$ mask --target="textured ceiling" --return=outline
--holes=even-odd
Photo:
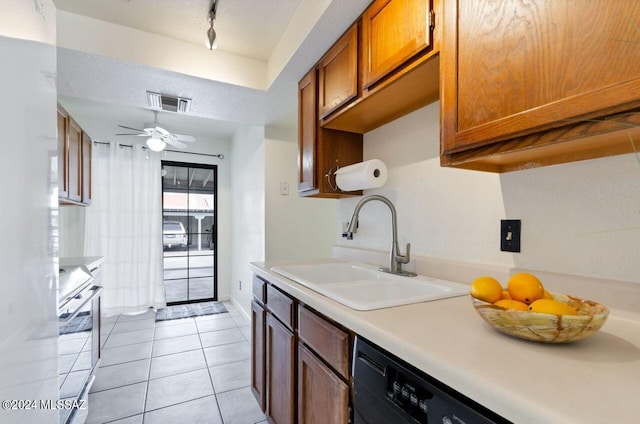
[[[206,45],[206,33],[209,26],[207,19],[211,0],[54,0],[55,5],[60,10],[101,20],[199,45]],[[217,35],[219,49],[228,52],[243,56],[266,60],[273,50],[303,0],[219,0],[214,28]]]
[[[332,0],[319,20],[311,25],[309,33],[266,92],[209,80],[80,51],[58,48],[58,74],[57,85],[59,100],[94,139],[114,140],[114,134],[121,132],[118,124],[135,127],[152,120],[153,114],[146,102],[146,90],[193,98],[189,114],[161,113],[159,121],[173,132],[195,135],[199,139],[214,137],[229,138],[245,125],[269,125],[294,129],[297,124],[297,83],[300,79],[367,6],[370,0]],[[210,2],[199,0],[53,0],[57,7],[68,12],[184,40],[190,37],[203,40],[206,29],[206,12]],[[220,37],[219,48],[240,55],[244,49],[256,57],[268,56],[281,36],[303,0],[220,0],[215,27]],[[225,36],[224,27],[234,28],[229,34],[239,34],[234,36]]]

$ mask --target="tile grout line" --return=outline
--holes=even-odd
[[[217,409],[219,413],[221,422],[223,424],[225,423],[225,421],[220,405],[211,373],[210,367],[205,353],[204,348],[200,334],[200,330],[196,321],[196,329],[198,333],[198,338],[200,341],[203,356],[204,356],[207,367],[207,373],[209,376],[209,380],[210,380],[213,392],[213,396],[215,400]]]
[[[145,390],[145,397],[143,405],[142,416],[142,424],[144,424],[146,411],[146,407],[148,398],[149,385],[152,366],[154,345],[155,343],[156,324],[155,317],[156,319],[157,310],[154,310],[154,318],[153,333],[151,343],[151,350],[149,360],[149,369],[148,369],[146,385]]]

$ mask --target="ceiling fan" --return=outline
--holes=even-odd
[[[118,125],[119,127],[138,132],[133,134],[127,133],[115,134],[118,136],[127,135],[131,135],[143,137],[147,137],[146,144],[151,150],[158,151],[163,150],[166,146],[168,144],[177,148],[183,149],[187,147],[186,143],[195,142],[195,138],[191,135],[187,135],[172,133],[161,127],[158,121],[158,111],[154,111],[154,122],[143,124],[143,129],[134,128],[122,125]]]

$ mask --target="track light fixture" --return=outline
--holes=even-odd
[[[216,15],[218,0],[213,0],[209,12],[208,17],[208,21],[210,25],[209,30],[208,28],[207,34],[208,46],[211,51],[217,48],[217,40],[216,33],[213,27],[214,22]]]

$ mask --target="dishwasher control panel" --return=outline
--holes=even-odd
[[[429,402],[435,395],[417,381],[401,371],[389,366],[386,371],[386,398],[395,404],[418,422],[425,422],[429,408]]]
[[[437,424],[506,424],[510,422],[477,403],[370,342],[358,337],[354,346],[353,378],[354,382],[354,424],[384,424],[388,423]]]

